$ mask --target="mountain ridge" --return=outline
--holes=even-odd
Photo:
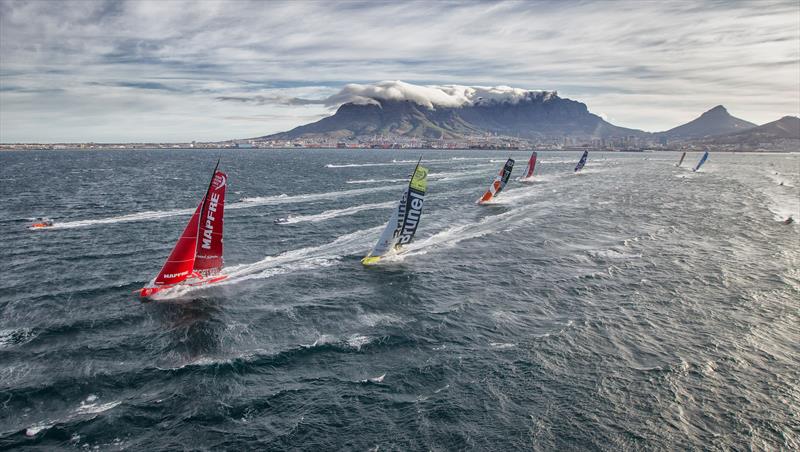
[[[604,138],[612,136],[647,136],[648,132],[616,126],[589,111],[585,104],[553,94],[546,96],[532,96],[515,102],[505,101],[481,102],[458,106],[436,106],[429,108],[409,100],[375,99],[368,104],[346,103],[341,105],[334,114],[313,123],[302,125],[288,131],[259,137],[255,139],[294,139],[326,137],[340,139],[349,139],[377,135],[395,135],[407,137],[434,139],[458,139],[470,136],[489,134],[532,139],[562,139],[565,135],[589,138]]]

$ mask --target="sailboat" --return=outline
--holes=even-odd
[[[483,204],[491,200],[499,194],[505,187],[510,177],[513,167],[515,161],[513,159],[509,158],[492,183],[489,188],[477,202],[479,204]]]
[[[680,167],[686,155],[686,152],[683,152],[678,163],[677,162],[676,167]]]
[[[377,264],[384,257],[402,252],[402,247],[410,243],[414,236],[422,214],[422,209],[427,186],[428,169],[420,166],[421,156],[408,184],[404,191],[400,201],[389,220],[378,241],[369,254],[362,259],[361,263],[366,266]]]
[[[531,182],[533,178],[533,175],[537,159],[537,153],[534,151],[531,156],[527,165],[523,173],[523,175],[519,180],[523,182]]]
[[[189,221],[159,273],[153,280],[139,291],[139,295],[145,299],[165,290],[180,286],[199,286],[215,283],[224,279],[228,276],[220,274],[224,263],[223,254],[223,222],[225,193],[227,185],[227,175],[218,170],[218,161],[206,192]]]
[[[578,172],[583,168],[586,163],[588,156],[588,150],[585,150],[581,158],[575,168],[574,172]]]
[[[706,161],[708,159],[709,153],[708,151],[705,151],[703,155],[696,165],[693,169],[692,171],[695,172],[699,170],[700,168]]]

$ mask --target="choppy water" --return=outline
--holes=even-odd
[[[126,449],[479,450],[800,449],[800,227],[778,222],[789,214],[800,220],[800,155],[713,155],[699,174],[688,169],[700,155],[691,153],[681,169],[675,153],[615,154],[593,152],[583,174],[571,173],[579,153],[541,153],[535,184],[512,182],[493,206],[474,205],[508,154],[495,152],[423,152],[431,174],[422,225],[408,254],[379,268],[363,268],[358,261],[374,243],[420,152],[331,150],[239,151],[0,152],[3,208],[0,225],[7,249],[0,278],[0,448]],[[230,177],[226,215],[226,261],[231,278],[219,287],[187,292],[173,299],[142,304],[132,292],[155,275],[202,194],[217,154]],[[30,218],[43,215],[57,221],[54,230],[26,231]],[[514,151],[519,176],[528,154]],[[292,223],[275,226],[273,219],[288,216]]]

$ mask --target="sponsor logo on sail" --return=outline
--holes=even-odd
[[[406,204],[407,212],[404,218],[402,229],[399,239],[399,244],[405,244],[411,241],[418,225],[424,200],[424,196],[414,191],[409,191],[409,200]]]
[[[213,235],[215,215],[220,197],[218,193],[212,193],[209,198],[209,204],[205,221],[201,248],[210,250]],[[224,184],[224,177],[223,182]]]

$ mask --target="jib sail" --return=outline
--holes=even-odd
[[[577,172],[581,170],[584,166],[586,163],[588,156],[588,151],[584,151],[584,152],[581,158],[576,166],[574,171]]]
[[[196,246],[196,254],[193,269],[204,276],[217,273],[222,269],[224,261],[223,256],[223,227],[224,205],[227,182],[227,175],[220,171],[216,171],[205,197],[200,213],[198,235]]]
[[[410,243],[414,236],[420,221],[427,184],[427,178],[428,170],[417,164],[408,186],[404,191],[399,204],[391,216],[378,241],[369,254],[362,259],[362,264],[367,265],[378,262],[382,257],[397,250],[403,245]]]
[[[484,203],[489,201],[500,193],[506,185],[510,177],[514,163],[514,159],[509,158],[492,183],[489,188],[479,200],[478,203]]]
[[[696,165],[693,170],[695,172],[699,170],[700,168],[706,161],[708,159],[709,153],[708,151],[705,151],[703,155]]]
[[[197,240],[197,234],[200,212],[202,206],[202,202],[196,209],[174,247],[161,270],[154,281],[154,285],[170,285],[178,283],[189,277],[193,269],[195,258],[195,251]]]

